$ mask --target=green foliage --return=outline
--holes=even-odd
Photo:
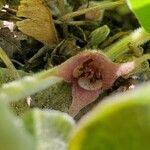
[[[49,149],[58,150],[65,150],[67,149],[68,137],[74,125],[74,122],[72,118],[67,115],[67,114],[55,111],[49,111],[47,110],[43,111],[36,109],[29,112],[23,116],[22,120],[13,115],[13,114],[4,103],[0,102],[0,125],[1,123],[0,132],[0,149],[11,150],[51,150]]]
[[[30,95],[32,96],[31,106],[42,108],[57,109],[61,111],[67,111],[72,99],[71,90],[71,84],[65,83],[62,78],[54,77],[58,72],[57,67],[10,83],[6,83],[15,79],[6,57],[2,54],[1,58],[9,69],[4,69],[0,68],[0,96],[0,149],[5,150],[68,150],[98,150],[147,150],[150,146],[150,94],[149,96],[150,83],[144,85],[140,88],[125,94],[113,96],[103,101],[90,113],[85,117],[74,127],[74,120],[66,114],[58,111],[50,110],[30,109],[26,101],[26,97]],[[87,21],[83,19],[87,12],[103,9],[105,10],[118,6],[126,6],[124,0],[113,2],[109,1],[105,1],[93,7],[90,7],[90,1],[84,0],[71,1],[71,0],[65,1],[64,6],[66,10],[65,14],[61,14],[60,7],[57,0],[45,0],[52,11],[52,15],[56,22],[63,30],[60,41],[64,38],[63,34],[67,31],[67,28],[75,27],[83,32],[84,40],[76,37],[80,42],[85,41],[89,43],[83,48],[95,48],[99,49],[101,44],[106,42],[110,32],[110,36],[115,35],[114,24],[108,23],[108,27],[105,21],[99,20],[96,24],[100,25],[95,29],[88,31],[87,25]],[[119,58],[126,62],[123,54],[129,51],[130,47],[129,46],[130,42],[136,47],[150,40],[150,23],[149,18],[150,0],[128,0],[128,3],[143,27],[136,30],[132,33],[113,44],[112,44],[116,39],[106,46],[104,51],[108,57],[119,62]],[[9,30],[0,36],[2,41],[1,45],[9,56],[8,50],[15,51],[17,47],[21,48],[20,41],[14,41],[14,34]],[[0,0],[0,9],[6,3],[10,5],[10,8],[6,11],[9,13],[15,18],[21,22],[23,18],[16,18],[16,10],[21,0]],[[149,66],[149,62],[140,63],[136,71],[141,73],[146,70]],[[19,115],[26,110],[29,111],[21,117],[15,116],[8,106],[10,104],[17,109],[16,110]],[[117,14],[105,14],[111,23],[114,20],[108,17],[116,18],[119,17],[118,23],[122,18]],[[142,56],[138,56],[140,62],[149,59],[149,55],[144,55]],[[20,76],[28,75],[30,74],[17,70]],[[36,7],[37,14],[33,13],[32,9],[29,10],[29,14],[39,16],[38,12]],[[60,46],[58,45],[51,53],[56,55],[56,50],[59,50]],[[43,15],[38,21],[43,25]],[[84,23],[84,27],[75,25],[77,23]],[[123,30],[126,29],[127,22],[125,20],[124,26]],[[68,35],[71,33],[73,38],[75,36],[68,29]],[[65,51],[75,48],[67,47]],[[42,38],[47,34],[40,33]],[[83,5],[87,5],[85,9],[81,9]],[[35,27],[31,27],[30,32],[32,28],[35,32]],[[42,4],[40,0],[39,2],[40,6]],[[87,29],[85,33],[83,28]],[[25,3],[29,0],[24,0]],[[125,15],[125,12],[120,15]],[[68,40],[65,34],[66,41]],[[75,21],[72,19],[76,17]],[[132,56],[130,60],[134,59]],[[32,1],[36,3],[36,0]],[[132,29],[130,27],[128,31]],[[74,128],[72,135],[71,133]]]
[[[141,0],[143,1],[139,0],[128,0],[128,2],[130,7],[133,11],[141,24],[149,33],[150,31],[150,22],[149,18],[150,4],[150,0]]]
[[[70,130],[71,131],[74,124],[74,123],[73,119],[66,114],[60,112],[54,111],[47,111],[49,110],[42,111],[38,109],[34,109],[36,110],[33,110],[24,115],[23,119],[27,130],[30,132],[36,141],[36,146],[38,150],[66,150],[67,148],[68,135],[70,134]]]
[[[110,30],[108,26],[106,25],[103,26],[98,28],[91,32],[90,37],[89,45],[94,46],[92,47],[96,47],[102,42],[106,39],[110,32]]]
[[[0,94],[1,100],[3,100],[9,102],[14,101],[18,101],[18,100],[42,90],[50,86],[60,82],[62,81],[62,79],[54,76],[54,72],[56,72],[55,68],[53,69],[48,70],[50,71],[44,71],[40,73],[33,75],[33,77],[31,76],[24,77],[23,79],[14,81],[10,83],[6,84],[8,85],[3,84],[0,89]]]
[[[48,88],[36,93],[32,96],[31,95],[32,99],[31,105],[33,104],[34,106],[39,108],[43,108],[43,105],[45,109],[52,109],[59,110],[65,112],[67,112],[69,107],[71,103],[72,96],[71,95],[71,86],[70,84],[63,81],[49,87]],[[14,80],[14,78],[12,72],[8,69],[4,68],[0,68],[0,86],[3,84]],[[11,105],[14,109],[17,114],[20,115],[25,111],[29,109],[29,106],[28,106],[25,98],[23,99],[11,104]],[[21,77],[25,76],[30,75],[30,74],[20,70],[17,70],[19,74]]]
[[[20,119],[19,121],[19,118],[16,118],[11,111],[7,108],[5,104],[1,101],[0,104],[0,140],[0,149],[3,150],[33,150],[35,149],[34,142],[33,138],[30,136],[28,132],[26,132]]]
[[[123,96],[118,94],[116,97],[111,97],[107,100],[105,100],[96,107],[92,112],[82,119],[72,137],[70,143],[69,150],[101,150],[99,149],[106,150],[140,150],[144,149],[145,150],[149,149],[150,145],[149,141],[150,137],[150,97],[149,95],[150,83],[134,91],[129,92]]]

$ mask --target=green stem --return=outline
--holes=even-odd
[[[10,69],[15,80],[16,79],[20,78],[20,76],[13,64],[5,52],[1,47],[0,50],[0,57],[7,67],[9,69]]]
[[[66,13],[65,7],[65,3],[64,0],[58,0],[58,4],[60,12],[61,12],[61,16],[64,16]],[[67,37],[68,35],[68,26],[65,24],[63,24],[63,33],[64,37]]]
[[[41,48],[40,48],[36,54],[28,60],[28,64],[29,62],[30,64],[35,60],[47,52],[50,48],[49,46],[45,45]]]
[[[69,19],[77,16],[82,15],[88,12],[93,11],[94,11],[102,9],[102,10],[105,9],[110,9],[114,7],[119,6],[126,3],[125,2],[124,0],[119,0],[121,1],[111,2],[102,2],[98,5],[88,8],[83,9],[70,13],[67,14],[61,17],[59,20],[64,21],[68,20]]]
[[[85,25],[84,26],[86,25],[87,27],[88,25],[94,23],[91,21],[71,21],[63,22],[59,20],[54,20],[55,24],[61,24],[72,25],[76,26],[74,25],[79,26]]]
[[[121,41],[117,42],[113,45],[106,49],[105,48],[106,54],[111,60],[114,60],[119,57],[123,54],[129,51],[129,45],[128,47],[129,43],[130,43],[136,46],[138,46],[145,43],[146,42],[150,40],[150,34],[143,29],[144,28],[140,28],[134,31],[134,32],[120,40]]]
[[[22,99],[37,92],[46,88],[59,82],[63,81],[63,79],[58,77],[56,77],[57,73],[57,68],[54,68],[37,74],[36,75],[24,77],[23,79],[15,81],[12,82],[7,84],[3,84],[1,88],[0,89],[0,96],[1,100],[9,102],[11,101],[15,101],[21,99]]]
[[[58,0],[58,4],[60,12],[61,12],[61,16],[65,15],[66,13],[65,9],[65,5],[64,0]]]
[[[27,133],[22,124],[21,120],[18,120],[13,114],[3,101],[0,101],[0,140],[0,149],[7,150],[35,150],[35,142],[32,136],[28,133]]]

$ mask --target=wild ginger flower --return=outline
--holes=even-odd
[[[72,98],[72,103],[69,109],[69,113],[73,116],[74,116],[83,108],[97,99],[99,95],[100,94],[105,90],[110,88],[118,77],[125,75],[132,71],[134,68],[134,62],[130,62],[122,64],[118,64],[113,62],[103,54],[97,51],[85,51],[69,59],[58,67],[57,76],[61,77],[66,81],[71,83],[72,85],[72,94],[73,100]]]

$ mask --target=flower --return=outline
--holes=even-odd
[[[66,81],[71,83],[72,85],[72,94],[73,100],[72,98],[72,103],[69,109],[69,113],[73,116],[74,116],[83,108],[97,99],[100,94],[105,90],[110,88],[118,77],[125,75],[132,71],[134,68],[134,62],[130,62],[121,64],[118,64],[113,62],[102,53],[97,51],[85,51],[77,55],[72,57],[62,64],[58,66],[58,69],[57,76],[61,77]]]

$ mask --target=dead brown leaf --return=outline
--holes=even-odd
[[[17,24],[18,27],[21,31],[29,36],[30,36],[43,43],[43,44],[51,46],[57,44],[58,40],[57,35],[53,21],[52,16],[52,15],[46,4],[44,0],[22,0],[18,9],[17,16],[27,18],[22,21],[18,21]]]

